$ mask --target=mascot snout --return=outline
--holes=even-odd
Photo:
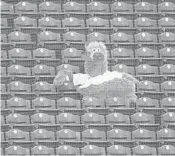
[[[93,54],[93,60],[96,61],[100,61],[104,60],[104,56],[101,52],[97,52]]]

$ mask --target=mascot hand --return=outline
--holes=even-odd
[[[54,80],[53,83],[55,86],[61,86],[66,82],[73,82],[73,73],[71,71],[67,70],[61,70],[63,71],[59,71],[57,74],[57,75]]]

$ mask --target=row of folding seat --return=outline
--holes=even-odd
[[[81,4],[74,2],[68,2],[64,4],[60,5],[62,4],[46,1],[42,3],[40,3],[37,7],[37,4],[23,1],[16,4],[15,5],[6,3],[5,2],[1,2],[2,9],[0,10],[3,12],[11,12],[11,13],[15,12],[19,13],[24,12],[44,12],[42,13],[49,12],[102,12],[106,13],[113,12],[111,13],[118,12],[174,12],[175,8],[175,4],[171,2],[163,2],[157,5],[146,2],[139,2],[133,5],[128,3],[122,2],[116,2],[109,4],[111,5],[101,3],[99,2],[92,2],[88,4]]]
[[[92,144],[93,145],[87,145],[81,148],[73,147],[69,145],[61,145],[55,149],[57,150],[55,151],[54,152],[54,148],[45,146],[46,145],[36,145],[30,149],[31,148],[27,148],[17,145],[13,145],[6,148],[5,149],[4,151],[5,155],[30,155],[30,153],[33,155],[81,155],[81,154],[85,156],[90,155],[108,155],[106,156],[113,155],[128,155],[132,156],[139,155],[141,156],[146,155],[171,155],[171,156],[175,155],[175,147],[172,145],[161,145],[163,146],[157,148],[145,145],[138,145],[131,148],[120,145],[111,145],[105,149],[104,147],[100,147]],[[2,151],[1,154],[3,155]]]
[[[158,20],[151,19],[146,17],[140,17],[134,20],[135,21],[122,17],[117,17],[110,20],[106,19],[103,19],[99,17],[92,17],[88,19],[84,20],[82,19],[78,19],[74,17],[69,17],[61,20],[58,20],[51,17],[44,17],[40,19],[33,19],[25,16],[21,16],[14,19],[14,26],[15,28],[26,27],[51,27],[59,28],[64,27],[62,28],[72,27],[76,28],[79,27],[83,27],[81,28],[88,27],[111,27],[115,29],[117,27],[127,27],[131,28],[136,27],[134,28],[143,27],[153,28],[158,27],[174,27],[175,25],[175,19],[174,19],[170,17],[164,17]],[[6,27],[8,26],[8,21],[6,18],[2,18],[1,21],[1,26]]]
[[[1,109],[8,109],[12,110],[23,109],[47,109],[54,109],[58,108],[62,110],[63,109],[69,108],[74,109],[87,108],[91,107],[92,108],[103,108],[124,106],[131,107],[131,106],[127,100],[120,98],[115,97],[106,99],[105,101],[93,97],[85,98],[81,101],[81,100],[74,99],[70,97],[63,97],[57,100],[52,100],[45,97],[38,97],[32,100],[28,100],[18,97],[13,97],[7,100],[1,100]],[[166,97],[160,100],[154,99],[147,97],[141,97],[136,100],[136,108],[137,110],[145,108],[164,108],[162,109],[166,110],[169,108],[174,108],[175,106],[174,107],[175,98],[173,97]]]

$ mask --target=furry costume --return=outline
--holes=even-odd
[[[126,73],[122,73],[115,71],[112,72],[108,71],[107,50],[104,44],[100,42],[91,42],[86,48],[86,52],[84,57],[85,59],[85,73],[87,74],[74,74],[73,75],[71,71],[61,71],[59,72],[54,80],[54,84],[58,86],[60,86],[67,81],[72,81],[77,88],[77,91],[85,97],[95,97],[100,99],[104,99],[113,97],[117,97],[124,98],[130,101],[136,101],[137,98],[135,94],[135,83],[138,81],[130,75]]]

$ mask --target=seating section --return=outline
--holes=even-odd
[[[108,1],[100,0],[97,1],[85,0],[80,1],[76,0],[67,1],[43,0],[22,1],[24,0],[4,0],[0,2],[1,8],[1,104],[1,155],[85,155],[168,155],[175,156],[175,56],[175,4],[174,0],[156,0],[148,1],[132,0]],[[61,70],[69,70],[75,73],[84,73],[84,60],[81,54],[85,52],[85,45],[92,41],[101,41],[106,45],[108,52],[108,66],[110,71],[116,71],[129,73],[140,81],[136,85],[136,94],[138,98],[135,102],[130,102],[126,99],[115,97],[110,97],[104,100],[91,97],[82,97],[76,90],[75,86],[69,81],[65,83],[60,87],[54,87],[53,81],[57,73]]]

